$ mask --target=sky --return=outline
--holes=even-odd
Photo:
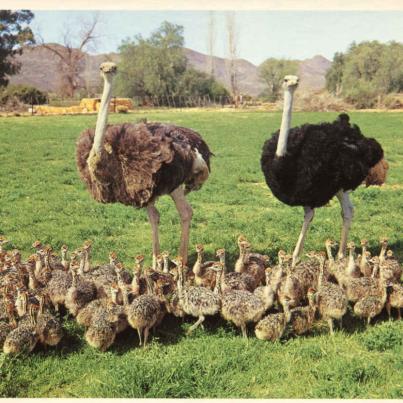
[[[270,57],[302,60],[320,54],[331,60],[335,52],[340,51],[345,52],[352,41],[377,40],[383,42],[393,40],[403,42],[403,11],[275,11],[263,10],[261,11],[236,11],[235,16],[238,48],[237,49],[238,57],[245,59],[257,65]],[[116,52],[124,38],[132,38],[138,34],[147,37],[160,26],[164,20],[184,26],[185,46],[202,53],[208,53],[208,30],[211,12],[207,11],[138,11],[134,10],[120,11],[99,11],[100,22],[98,32],[100,36],[96,49],[92,53]],[[34,11],[35,17],[31,24],[35,31],[40,33],[45,41],[62,43],[62,32],[66,26],[74,34],[74,26],[78,26],[80,21],[91,19],[95,11]],[[215,29],[214,56],[228,57],[226,26],[227,11],[213,11]]]

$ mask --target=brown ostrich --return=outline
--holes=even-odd
[[[187,263],[189,233],[192,214],[192,209],[186,198],[186,194],[193,190],[198,190],[208,178],[210,171],[210,158],[212,154],[200,135],[191,129],[160,123],[130,123],[107,125],[108,109],[112,94],[112,82],[118,68],[113,62],[101,63],[100,70],[105,83],[95,130],[90,128],[82,132],[78,140],[76,157],[80,175],[95,200],[104,203],[120,203],[139,208],[146,207],[152,231],[153,266],[156,270],[156,258],[160,252],[158,232],[159,214],[155,204],[159,196],[170,195],[175,204],[181,219],[181,241],[179,253]]]

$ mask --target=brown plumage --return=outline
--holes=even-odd
[[[128,304],[128,299],[124,297],[125,305],[125,311],[129,325],[133,328],[137,330],[139,337],[139,345],[146,346],[150,329],[157,325],[161,321],[163,314],[162,306],[160,300],[154,294],[154,287],[151,278],[146,275],[147,289],[147,294],[141,295],[135,299],[131,304]],[[141,338],[143,334],[145,338]]]
[[[387,173],[389,168],[389,164],[388,163],[385,159],[381,159],[376,165],[371,168],[370,169],[366,178],[365,179],[365,184],[367,187],[372,185],[376,185],[380,186],[386,182]]]
[[[284,301],[287,299],[290,307],[293,308],[298,306],[304,297],[304,292],[303,287],[299,279],[295,276],[294,272],[291,267],[291,262],[292,258],[290,255],[286,255],[283,260],[287,266],[287,274],[285,278],[281,282],[277,290],[278,300],[284,308]]]
[[[287,324],[290,319],[290,313],[288,309],[287,312],[282,312],[278,313],[270,314],[265,317],[258,322],[255,327],[255,334],[258,339],[263,340],[275,341],[281,338],[286,328]]]
[[[401,317],[401,308],[403,308],[403,285],[401,284],[391,284],[389,294],[387,298],[386,304],[386,308],[388,313],[389,319],[391,318],[391,308],[396,308],[398,312],[398,318],[400,321]]]
[[[72,268],[72,283],[66,294],[65,302],[65,306],[73,316],[77,315],[80,309],[81,309],[87,304],[91,301],[96,298],[97,291],[95,286],[93,282],[85,280],[79,276],[76,272],[77,268],[73,266]]]
[[[189,232],[192,210],[184,195],[193,190],[198,190],[208,178],[210,171],[210,150],[199,134],[190,129],[163,123],[126,123],[118,125],[107,125],[108,106],[112,95],[112,83],[118,67],[113,63],[102,63],[100,68],[104,83],[104,88],[96,128],[85,130],[78,139],[76,154],[77,166],[81,177],[95,200],[104,203],[113,203],[117,202],[134,207],[147,207],[153,235],[153,269],[156,269],[156,259],[160,252],[159,247],[158,230],[159,214],[154,204],[159,196],[169,194],[173,198],[181,218],[182,232],[180,253],[187,263]]]
[[[320,272],[318,280],[318,291],[316,295],[316,305],[323,319],[327,320],[331,334],[333,334],[333,320],[337,319],[341,321],[343,316],[346,314],[347,310],[348,301],[344,291],[339,285],[329,282],[324,272],[325,266],[325,258],[321,253],[317,254],[320,265]]]
[[[235,264],[235,272],[248,274],[253,277],[254,281],[255,281],[254,288],[262,284],[265,277],[265,266],[268,262],[268,257],[255,253],[250,253],[251,245],[246,239],[243,235],[238,237],[238,243],[240,254]]]
[[[257,288],[254,293],[242,290],[233,290],[223,291],[221,297],[221,313],[223,318],[234,323],[237,327],[241,328],[243,337],[247,338],[247,329],[246,327],[248,322],[255,322],[259,321],[267,310],[272,306],[274,299],[274,293],[270,285],[268,285]],[[221,283],[222,272],[218,270],[218,277]],[[221,284],[218,281],[217,284]]]
[[[210,170],[209,162],[211,153],[207,145],[201,138],[199,134],[190,129],[160,123],[134,124],[127,123],[120,125],[108,125],[104,142],[104,151],[92,176],[87,162],[94,139],[94,129],[87,129],[81,134],[77,144],[77,165],[82,179],[86,184],[95,200],[105,203],[119,202],[126,205],[138,207],[144,207],[159,196],[170,193],[184,183],[187,191],[197,190],[208,177],[208,172],[194,173],[193,164],[196,157],[195,148],[199,152]]]
[[[106,351],[113,343],[115,339],[116,335],[116,325],[106,319],[101,317],[96,321],[86,330],[85,335],[86,340],[89,345],[102,351]]]

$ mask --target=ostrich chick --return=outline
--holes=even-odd
[[[361,277],[361,273],[360,268],[357,264],[355,257],[355,246],[354,242],[348,242],[347,244],[347,248],[349,252],[346,269],[346,276],[349,278],[359,278]]]
[[[221,277],[221,291],[234,290],[245,290],[253,292],[256,287],[256,283],[255,278],[251,275],[245,272],[241,273],[237,272],[227,272],[226,263],[225,253],[225,249],[217,249],[216,254],[223,268],[223,273]]]
[[[389,319],[391,318],[391,308],[396,308],[398,312],[398,318],[400,321],[401,317],[401,309],[403,306],[403,285],[401,284],[395,283],[390,286],[390,291],[387,300],[386,304],[386,308],[388,313]]]
[[[100,350],[101,351],[105,351],[114,343],[116,335],[116,327],[115,323],[110,322],[105,318],[101,317],[92,323],[90,327],[86,330],[85,334],[85,338],[88,344],[92,347]]]
[[[197,244],[196,247],[197,259],[193,267],[194,278],[194,282],[196,286],[201,286],[209,288],[212,290],[214,289],[216,280],[216,271],[210,269],[203,266],[203,258],[204,246],[201,244]]]
[[[205,316],[211,316],[215,315],[219,312],[221,305],[220,297],[215,293],[206,287],[186,286],[185,284],[183,260],[179,255],[174,262],[178,268],[177,294],[180,306],[186,314],[198,318],[198,319],[189,329],[187,333],[189,334],[205,321]]]
[[[44,308],[46,295],[40,295],[39,298],[39,309],[36,322],[36,331],[38,335],[40,341],[43,345],[56,346],[61,340],[63,336],[63,329],[61,324],[49,311]]]
[[[287,266],[286,272],[287,274],[285,278],[281,283],[278,289],[278,299],[280,303],[284,308],[284,300],[287,299],[290,307],[297,307],[300,303],[304,297],[303,287],[300,281],[294,273],[291,266],[292,256],[288,255],[283,257],[283,263]]]
[[[287,325],[290,319],[290,312],[288,304],[288,300],[284,300],[284,312],[270,314],[265,317],[258,322],[255,327],[255,334],[258,339],[263,340],[275,341],[281,338],[283,335]]]
[[[354,314],[359,317],[366,318],[367,320],[367,325],[371,324],[370,323],[372,318],[373,318],[381,313],[386,301],[387,295],[386,288],[382,297],[370,296],[365,297],[358,301],[354,306]]]
[[[95,299],[97,294],[97,290],[93,282],[85,280],[77,273],[78,267],[73,265],[71,268],[72,272],[72,286],[68,289],[65,300],[65,306],[73,316],[77,315],[80,309],[82,309],[86,304]]]
[[[272,306],[274,298],[274,294],[270,284],[256,290],[256,295],[248,291],[238,290],[230,290],[222,292],[221,301],[221,313],[223,318],[233,323],[241,329],[243,337],[247,339],[247,323],[259,321],[268,308]],[[218,274],[221,283],[222,270],[218,270]]]
[[[360,241],[362,249],[361,256],[361,258],[359,264],[360,270],[363,276],[368,277],[372,276],[372,268],[369,261],[370,257],[371,257],[370,252],[367,251],[368,243],[369,242],[365,239],[364,239]]]
[[[320,264],[320,272],[318,282],[318,291],[316,295],[316,305],[320,314],[323,319],[327,320],[331,334],[333,334],[333,320],[336,319],[341,321],[343,316],[345,315],[347,311],[348,301],[345,293],[341,287],[328,281],[324,274],[325,262],[325,257],[321,254],[316,254],[317,257]]]
[[[21,322],[18,327],[13,330],[8,334],[6,338],[3,346],[3,350],[5,354],[9,354],[30,353],[35,347],[39,339],[36,329],[36,315],[37,309],[34,305],[30,305],[27,310],[29,312],[29,316],[28,320]]]
[[[131,327],[137,330],[139,338],[139,345],[145,347],[146,346],[150,329],[155,326],[161,315],[161,304],[158,298],[154,294],[152,279],[146,274],[147,290],[147,294],[141,295],[135,299],[131,304],[127,305],[127,297],[123,298],[126,304],[125,310],[128,322]],[[121,290],[126,294],[127,290]]]
[[[380,269],[390,271],[394,282],[401,282],[402,268],[400,264],[396,258],[394,258],[392,250],[388,250],[386,254],[386,256],[380,265]]]
[[[294,334],[301,335],[309,331],[312,327],[314,321],[316,309],[315,300],[315,289],[309,288],[307,295],[309,305],[304,307],[298,307],[290,310],[288,315],[286,312],[286,316],[288,317],[288,321]],[[285,306],[285,310],[289,309],[289,306],[286,302]]]

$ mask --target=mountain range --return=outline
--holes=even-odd
[[[25,48],[22,55],[16,57],[22,66],[20,72],[10,78],[10,84],[25,84],[34,86],[41,90],[49,92],[57,92],[60,85],[60,75],[57,55],[41,45]],[[332,62],[319,54],[311,58],[299,61],[300,88],[307,91],[316,91],[325,87],[325,75]],[[189,49],[183,48],[189,65],[202,72],[208,72],[212,63],[213,65],[215,79],[229,89],[228,59],[213,56],[212,61],[208,55]],[[240,92],[256,97],[265,89],[265,84],[259,76],[258,67],[247,60],[237,58],[236,63],[237,74]],[[119,54],[113,53],[92,55],[85,52],[81,67],[83,79],[87,88],[98,88],[100,83],[100,77],[98,73],[99,64],[106,60],[110,61],[119,62]],[[55,49],[62,50],[62,45],[51,44]]]

